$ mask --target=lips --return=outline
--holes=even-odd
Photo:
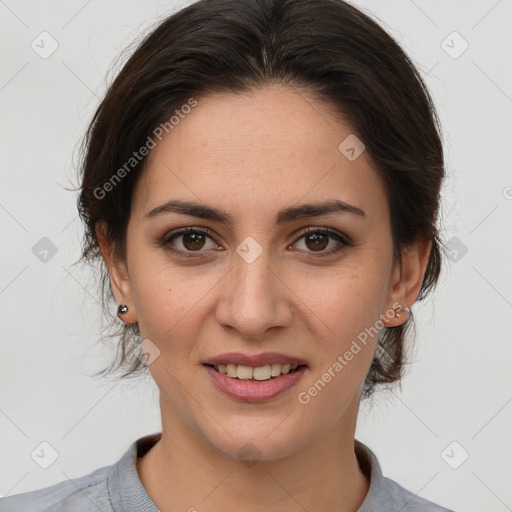
[[[207,373],[216,389],[228,397],[237,401],[248,402],[262,402],[274,399],[285,394],[297,385],[307,370],[307,366],[299,366],[294,372],[274,378],[266,380],[241,380],[237,378],[233,378],[216,371],[212,366],[204,365]]]
[[[270,352],[254,355],[250,355],[236,352],[223,354],[208,359],[202,364],[217,389],[233,399],[250,402],[261,402],[275,398],[291,388],[301,379],[308,367],[304,360],[296,357],[280,353]]]

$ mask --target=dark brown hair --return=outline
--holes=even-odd
[[[98,262],[101,293],[105,313],[110,320],[111,337],[118,338],[118,358],[103,373],[124,369],[121,379],[147,370],[139,359],[130,357],[130,353],[140,340],[138,325],[122,325],[109,311],[112,291],[95,232],[98,221],[108,224],[108,238],[119,258],[125,258],[125,238],[133,191],[147,158],[133,161],[133,152],[148,144],[148,137],[189,101],[214,92],[235,93],[277,84],[293,87],[329,104],[351,127],[364,144],[385,183],[391,217],[392,238],[395,261],[401,261],[401,249],[421,238],[432,241],[432,247],[418,301],[422,300],[437,282],[441,270],[442,246],[437,226],[440,194],[444,171],[440,125],[431,97],[417,69],[395,40],[371,18],[347,2],[339,0],[200,0],[165,18],[141,42],[110,85],[83,139],[80,175],[79,213],[86,226],[81,259],[90,263]],[[405,361],[404,339],[414,319],[410,317],[406,325],[381,329],[378,348],[363,387],[362,398],[368,398],[377,386],[401,380]]]

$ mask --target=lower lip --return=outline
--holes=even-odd
[[[302,378],[307,366],[302,366],[292,373],[287,374],[264,381],[250,380],[241,380],[224,375],[208,365],[204,365],[204,367],[218,389],[230,397],[239,400],[249,402],[261,402],[272,399],[282,394],[296,384]]]

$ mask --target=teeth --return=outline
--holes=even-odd
[[[271,378],[271,367],[268,365],[260,367],[255,367],[252,372],[254,380],[266,380]]]
[[[218,371],[230,377],[237,378],[241,380],[250,380],[252,379],[261,381],[264,380],[268,380],[273,377],[277,377],[283,374],[287,374],[291,371],[295,370],[298,366],[296,363],[292,365],[288,364],[283,365],[279,364],[275,364],[256,367],[252,367],[248,366],[231,364],[220,364],[213,367]]]
[[[226,374],[231,377],[237,377],[237,366],[233,364],[229,364],[227,365],[226,366]]]
[[[272,364],[271,367],[271,375],[272,377],[276,377],[280,375],[281,373],[281,365],[279,364]]]
[[[244,379],[244,380],[248,379],[252,379],[253,375],[253,368],[251,367],[239,365],[237,367],[237,377],[240,379]]]

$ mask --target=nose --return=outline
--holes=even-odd
[[[287,327],[291,324],[293,307],[291,302],[293,294],[280,275],[279,266],[271,264],[269,250],[264,250],[261,255],[249,263],[237,254],[234,256],[233,267],[224,281],[219,302],[216,311],[217,321],[222,327],[236,329],[240,335],[246,338],[257,338],[261,340],[271,328]]]

